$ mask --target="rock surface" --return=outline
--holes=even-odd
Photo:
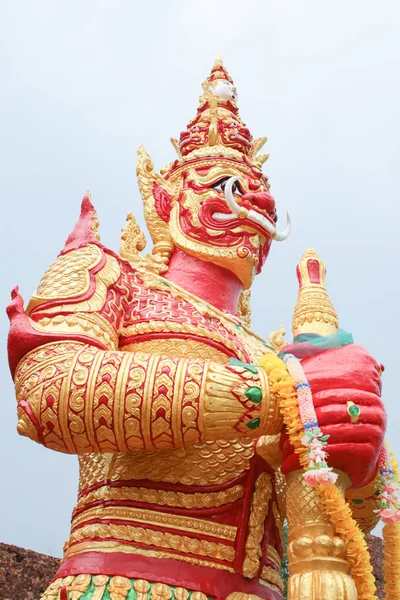
[[[377,595],[380,600],[384,600],[384,583],[383,564],[384,560],[383,555],[383,543],[382,539],[376,536],[372,535],[367,535],[366,539],[369,549],[371,556],[371,560],[373,567],[373,573],[375,577],[377,590]]]
[[[0,600],[38,600],[53,577],[60,563],[59,559],[35,552],[10,545],[0,543]],[[384,583],[383,576],[383,563],[382,540],[375,536],[370,535],[366,538],[371,552],[378,593],[378,598],[384,600],[383,587]]]
[[[41,595],[45,590],[57,570],[60,560],[59,559],[11,545],[0,543],[0,600],[39,600]]]

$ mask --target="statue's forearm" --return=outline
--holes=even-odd
[[[178,448],[213,439],[233,439],[240,436],[252,436],[264,433],[277,433],[280,428],[279,408],[273,395],[269,393],[267,377],[263,370],[194,360],[163,357],[139,352],[105,351],[77,342],[56,342],[41,347],[27,354],[19,364],[15,376],[19,418],[17,431],[51,448],[68,453],[105,452]]]

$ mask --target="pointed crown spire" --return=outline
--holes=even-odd
[[[259,169],[268,157],[268,155],[255,156],[268,139],[265,138],[253,139],[249,130],[240,118],[237,103],[237,93],[233,81],[223,63],[222,58],[217,57],[210,74],[203,84],[203,94],[200,98],[199,105],[196,116],[190,122],[185,131],[181,133],[179,141],[175,139],[171,140],[181,160],[185,161],[186,157],[193,158],[218,155],[245,161]],[[178,166],[177,161],[172,165],[173,169]]]
[[[314,249],[309,248],[303,255],[296,269],[299,286],[298,299],[294,311],[292,327],[294,337],[300,334],[307,333],[313,333],[321,335],[328,335],[334,333],[338,330],[338,316],[326,290],[325,283],[326,268],[325,264]]]

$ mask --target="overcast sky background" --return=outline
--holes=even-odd
[[[292,216],[293,234],[284,244],[275,243],[264,271],[253,286],[253,330],[266,337],[282,323],[290,330],[297,289],[295,266],[306,248],[314,246],[328,265],[328,290],[339,314],[340,323],[385,366],[384,398],[389,416],[388,437],[400,457],[399,409],[399,185],[400,95],[399,91],[400,9],[398,1],[244,0],[160,1],[74,0],[0,0],[0,91],[1,307],[7,305],[11,288],[18,283],[26,303],[46,269],[59,253],[79,214],[81,198],[88,187],[99,214],[102,243],[118,251],[121,229],[130,210],[143,225],[142,208],[135,177],[136,147],[142,142],[159,169],[176,156],[168,138],[177,136],[196,112],[201,85],[219,53],[238,87],[241,114],[254,136],[268,135],[267,151],[272,155],[264,167],[280,211],[286,207]],[[60,557],[77,489],[77,457],[55,453],[17,435],[14,391],[6,362],[5,340],[9,321],[1,317],[2,361],[0,540]]]

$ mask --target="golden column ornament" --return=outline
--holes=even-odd
[[[289,528],[288,545],[288,566],[289,570],[288,593],[289,600],[320,600],[324,599],[347,600],[357,600],[357,594],[354,582],[350,574],[350,565],[346,558],[346,543],[336,532],[334,526],[331,522],[320,499],[317,489],[307,484],[303,477],[303,471],[296,471],[287,476],[286,508]],[[299,293],[293,317],[293,338],[302,333],[328,335],[338,331],[338,320],[336,312],[325,288],[326,267],[314,249],[308,249],[304,254],[297,268],[297,274],[299,281]],[[336,485],[343,496],[350,483],[349,477],[340,471]]]

